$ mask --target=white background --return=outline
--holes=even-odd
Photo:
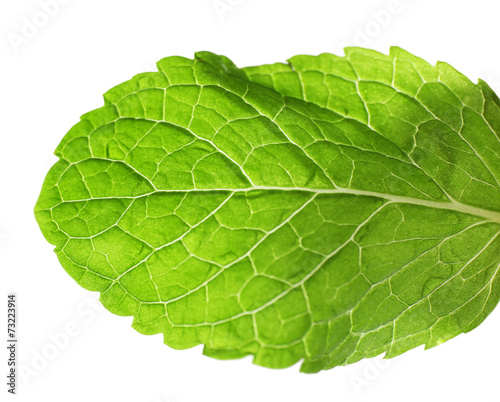
[[[436,401],[440,400],[499,402],[500,307],[479,328],[428,351],[418,348],[388,362],[378,358],[312,375],[299,374],[297,366],[284,370],[272,370],[252,365],[250,358],[234,361],[219,361],[203,356],[199,347],[185,351],[176,351],[164,346],[160,335],[145,337],[131,329],[131,317],[118,317],[93,305],[98,296],[81,288],[62,270],[50,245],[42,237],[32,213],[45,173],[56,160],[52,153],[67,130],[78,121],[80,115],[103,104],[101,94],[135,74],[153,70],[155,61],[172,54],[191,57],[196,50],[208,50],[227,55],[239,66],[283,61],[294,54],[342,53],[343,45],[364,45],[386,53],[391,45],[398,45],[433,63],[438,59],[448,62],[474,80],[481,76],[495,89],[500,91],[500,52],[498,47],[500,6],[497,1],[417,0],[384,1],[200,0],[68,0],[45,19],[39,0],[2,0],[0,7],[1,30],[0,97],[1,129],[0,158],[0,314],[1,327],[0,348],[4,351],[7,292],[17,292],[19,308],[19,362],[26,372],[19,379],[17,396],[6,394],[6,356],[0,353],[0,400],[37,401],[131,401],[162,402],[201,401]],[[23,26],[34,19],[41,26],[29,36]],[[60,336],[69,327],[72,336]]]

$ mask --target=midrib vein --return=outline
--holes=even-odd
[[[392,203],[400,203],[416,205],[432,208],[456,211],[462,213],[481,217],[493,222],[500,224],[500,212],[497,212],[464,204],[454,200],[447,202],[443,202],[427,200],[410,197],[387,194],[377,192],[345,188],[323,189],[318,189],[299,187],[258,186],[254,186],[246,188],[220,188],[198,189],[180,189],[158,190],[135,196],[126,196],[94,197],[85,199],[69,200],[64,200],[60,203],[73,202],[81,202],[93,200],[114,199],[135,199],[158,193],[176,193],[199,192],[211,192],[218,191],[222,192],[241,193],[253,191],[297,191],[321,194],[347,194],[372,197],[384,199]]]
[[[423,206],[431,208],[450,210],[452,210],[463,213],[482,217],[494,222],[500,224],[500,212],[497,212],[468,205],[452,200],[449,202],[444,202],[434,201],[402,196],[393,195],[362,190],[344,189],[336,189],[331,191],[331,193],[362,195],[375,197],[385,199],[393,203],[403,203]]]

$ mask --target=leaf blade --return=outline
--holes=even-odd
[[[253,353],[255,363],[273,368],[286,367],[302,360],[302,371],[313,372],[384,353],[391,357],[421,344],[430,347],[479,325],[500,300],[498,285],[500,208],[498,121],[498,98],[482,83],[475,85],[444,63],[433,66],[395,47],[389,55],[351,47],[344,58],[332,55],[296,56],[289,63],[238,69],[226,58],[201,51],[194,60],[174,57],[159,61],[159,72],[142,74],[106,93],[104,107],[88,113],[65,137],[55,152],[61,159],[48,176],[35,210],[42,232],[53,245],[64,268],[85,288],[100,291],[103,304],[115,314],[134,316],[133,327],[144,334],[163,333],[166,344],[181,349],[204,343],[206,355],[229,359]]]

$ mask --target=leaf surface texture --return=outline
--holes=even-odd
[[[105,106],[86,114],[66,135],[55,152],[59,159],[47,176],[34,212],[45,237],[52,244],[63,267],[83,288],[100,292],[103,305],[115,314],[134,316],[133,327],[143,334],[163,333],[166,345],[182,349],[204,344],[204,354],[226,360],[252,354],[256,364],[277,369],[302,361],[301,371],[315,372],[382,354],[390,358],[422,344],[429,348],[478,326],[497,304],[500,296],[499,266],[500,262],[500,101],[482,80],[476,85],[444,62],[433,66],[397,47],[387,55],[360,48],[346,48],[344,58],[330,54],[293,57],[289,62],[238,69],[228,58],[203,51],[194,60],[172,56],[158,62],[158,72],[140,74],[105,93]]]

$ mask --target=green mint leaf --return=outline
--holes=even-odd
[[[204,354],[226,360],[252,354],[256,364],[277,369],[302,361],[301,371],[314,372],[381,354],[391,358],[419,345],[435,346],[480,324],[495,307],[500,298],[500,100],[484,82],[474,84],[444,62],[434,66],[396,47],[387,56],[367,49],[347,48],[345,58],[329,54],[293,57],[288,63],[238,69],[229,59],[206,52],[198,53],[194,60],[172,56],[158,62],[158,72],[141,74],[105,93],[105,106],[85,114],[64,138],[55,153],[60,158],[48,174],[34,212],[45,238],[52,244],[63,267],[84,288],[101,293],[101,301],[112,313],[134,317],[133,327],[143,334],[163,333],[166,345],[182,349],[204,344]]]

